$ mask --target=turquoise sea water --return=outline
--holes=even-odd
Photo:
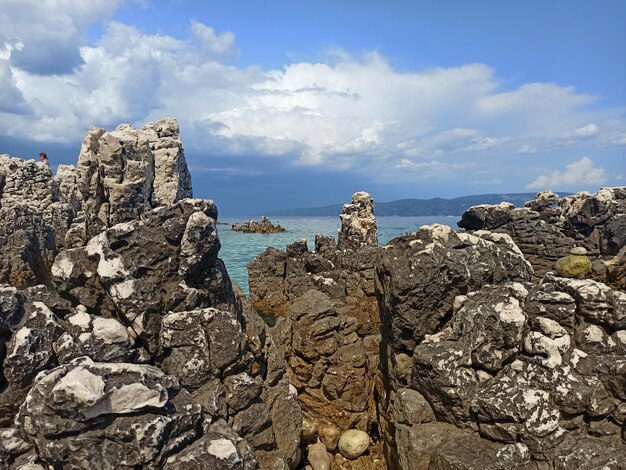
[[[285,228],[285,232],[274,234],[250,234],[231,231],[231,224],[252,219],[243,217],[235,218],[226,217],[219,219],[220,223],[225,223],[229,225],[218,225],[218,231],[221,242],[220,256],[226,264],[230,277],[236,281],[247,295],[248,291],[247,264],[269,246],[284,250],[287,245],[301,239],[306,239],[310,250],[314,248],[315,234],[331,235],[337,238],[337,233],[340,227],[340,217],[293,217],[271,218],[272,222],[279,224]],[[448,225],[456,229],[456,222],[461,218],[456,216],[406,217],[390,216],[392,217],[377,217],[379,243],[383,244],[396,237],[403,234],[416,231],[418,227],[435,223]]]

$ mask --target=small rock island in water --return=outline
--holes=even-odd
[[[278,225],[274,225],[266,216],[262,216],[259,221],[247,221],[241,224],[233,224],[231,228],[234,231],[246,233],[264,233],[262,234],[285,232],[285,230],[282,226]]]
[[[38,163],[0,155],[0,469],[96,469],[317,470],[624,469],[626,460],[626,188],[602,188],[595,194],[581,193],[562,198],[543,192],[521,209],[507,203],[470,207],[462,216],[459,233],[444,225],[422,226],[379,247],[373,200],[361,191],[342,209],[339,238],[317,236],[311,251],[305,239],[287,246],[285,251],[269,248],[249,265],[251,303],[231,279],[219,255],[218,212],[213,200],[194,199],[176,120],[165,119],[137,130],[124,124],[113,131],[91,128],[85,136],[76,167],[62,165],[55,176]],[[256,311],[277,317],[275,327],[266,326]]]

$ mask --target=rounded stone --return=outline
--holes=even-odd
[[[577,255],[570,255],[559,259],[556,263],[555,268],[559,276],[570,278],[579,278],[590,272],[592,268],[592,264],[587,256]]]
[[[309,464],[313,470],[330,470],[332,462],[331,461],[331,457],[328,453],[325,446],[322,442],[318,442],[309,446],[308,451],[307,459]]]
[[[369,446],[369,437],[367,433],[363,431],[354,429],[351,429],[344,432],[339,439],[339,450],[343,456],[349,459],[355,459],[362,455],[366,451]]]
[[[341,432],[340,433],[340,429],[335,426],[330,424],[323,423],[318,426],[317,433],[320,439],[325,445],[327,450],[330,452],[334,451],[337,447]]]
[[[587,254],[587,252],[586,248],[582,247],[575,247],[570,250],[571,255],[576,255],[583,256]]]

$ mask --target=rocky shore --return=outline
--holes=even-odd
[[[85,137],[76,167],[61,166],[56,175],[35,162],[0,155],[0,346],[0,468],[29,470],[114,468],[213,469],[364,469],[449,470],[492,469],[626,469],[626,188],[608,188],[561,198],[546,191],[520,209],[507,204],[473,207],[462,216],[460,233],[441,225],[426,226],[379,247],[373,201],[367,193],[358,193],[342,208],[339,238],[317,236],[311,251],[306,241],[295,242],[283,251],[270,247],[249,265],[250,302],[233,282],[219,257],[218,210],[211,200],[194,199],[176,120],[165,119],[138,130],[124,124],[113,131],[91,128]],[[268,327],[256,312],[276,317],[276,326]]]
[[[231,229],[234,231],[246,233],[278,233],[286,231],[282,226],[273,224],[267,217],[263,216],[259,221],[247,221],[241,224],[232,224]]]

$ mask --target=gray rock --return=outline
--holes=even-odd
[[[163,466],[164,470],[185,470],[189,469],[204,470],[253,470],[258,468],[258,463],[250,446],[222,420],[210,426],[201,438],[177,454],[169,457]]]
[[[17,420],[20,430],[35,447],[39,456],[51,465],[61,465],[65,468],[88,468],[92,466],[122,468],[156,465],[179,448],[197,439],[202,410],[177,383],[176,379],[151,366],[120,363],[95,363],[87,358],[80,358],[54,369],[41,376],[34,385],[20,410]]]

